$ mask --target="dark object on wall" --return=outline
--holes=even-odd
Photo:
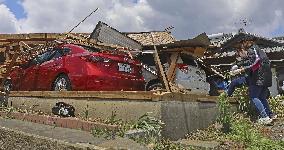
[[[52,108],[52,112],[55,116],[56,115],[63,117],[75,117],[75,108],[71,105],[63,102],[59,102]]]

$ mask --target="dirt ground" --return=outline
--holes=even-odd
[[[284,119],[282,118],[283,119],[278,119],[274,121],[272,126],[268,126],[264,127],[264,131],[265,129],[264,133],[266,133],[268,137],[269,137],[274,140],[280,140],[284,141]]]

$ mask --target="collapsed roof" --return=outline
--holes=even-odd
[[[175,41],[175,39],[171,34],[170,32],[166,31],[160,31],[140,32],[121,32],[114,28],[103,22],[99,21],[96,27],[92,33],[91,32],[90,38],[100,42],[105,43],[117,45],[129,48],[131,50],[142,50],[144,46],[164,44],[170,43],[174,41]]]
[[[203,54],[210,44],[210,42],[206,34],[204,33],[192,39],[184,40],[177,41],[169,31],[161,31],[139,32],[121,32],[103,22],[99,21],[94,30],[90,35],[90,39],[93,39],[97,41],[110,44],[117,45],[129,48],[131,50],[136,50],[140,51],[153,49],[153,44],[161,51],[187,51],[192,54],[196,54],[196,56],[203,56]]]

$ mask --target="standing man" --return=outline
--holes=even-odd
[[[249,95],[250,99],[256,107],[260,115],[260,117],[258,121],[260,124],[268,124],[272,122],[273,113],[271,111],[269,105],[267,101],[267,95],[269,91],[268,89],[272,84],[272,73],[271,71],[269,58],[267,56],[264,51],[263,51],[257,46],[253,40],[246,41],[242,40],[244,41],[241,41],[241,48],[237,50],[237,54],[246,62],[244,64],[241,68],[234,71],[236,73],[246,72],[247,76],[247,80],[249,88]]]

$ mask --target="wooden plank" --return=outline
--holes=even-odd
[[[203,57],[206,50],[206,48],[200,47],[196,47],[194,50],[194,55],[198,57]]]
[[[167,91],[169,92],[171,91],[170,86],[168,82],[167,78],[165,74],[165,72],[160,60],[159,56],[158,51],[155,44],[154,45],[154,57],[157,68],[160,76],[162,77],[163,81],[164,84]],[[154,43],[155,43],[154,40],[154,38],[152,34],[151,35],[153,42]]]
[[[172,82],[175,76],[176,72],[176,64],[179,57],[179,53],[178,52],[174,52],[176,53],[171,54],[170,61],[171,59],[171,63],[169,69],[167,73],[167,78],[169,82]]]
[[[195,56],[202,57],[204,56],[204,52],[206,51],[206,48],[200,47],[184,47],[180,48],[172,48],[160,50],[163,52],[178,52],[187,53]]]
[[[180,48],[169,48],[161,50],[163,52],[182,52],[183,51],[194,52],[194,47],[184,47]]]
[[[11,62],[7,62],[7,58],[6,61],[6,67],[4,71],[4,68],[2,73],[1,71],[1,76],[4,78],[1,78],[0,87],[0,91],[3,91],[4,87],[4,83],[6,80],[13,66],[15,65],[16,61],[17,60],[19,55],[17,51],[21,50],[19,49],[21,48],[16,48],[15,52],[16,50],[16,52],[13,56],[11,60]],[[7,49],[9,48],[8,46]]]
[[[29,45],[22,41],[21,42],[20,40],[19,45],[24,47],[28,49],[32,49],[31,48]]]
[[[25,34],[0,34],[0,39],[12,39],[16,40],[27,39],[39,39],[54,38],[58,38],[62,37],[62,34],[60,33],[29,33]]]
[[[5,46],[15,46],[19,45],[19,42],[11,42],[8,44],[2,45]]]
[[[91,91],[59,91],[61,92],[55,91],[11,91],[11,92],[10,96],[17,97],[58,97],[63,98],[61,97],[70,98],[91,98],[110,99],[125,99],[144,100],[149,100],[156,99],[157,96],[152,93],[154,92],[138,91]]]
[[[24,41],[26,40],[20,40],[26,44],[34,45],[45,44],[47,43],[45,42],[49,42],[47,40],[43,40],[31,41],[26,41],[28,40]]]
[[[106,100],[122,100],[129,101],[127,100],[142,101],[173,101],[192,102],[217,103],[218,101],[218,97],[214,96],[201,95],[195,94],[189,93],[191,94],[187,94],[175,92],[163,92],[159,93],[147,91],[59,91],[61,92],[55,91],[11,91],[10,96],[13,97],[29,97],[52,98],[73,98],[77,100],[82,100],[82,98],[85,98],[89,101]],[[236,103],[236,100],[233,98],[229,99],[231,103]]]

